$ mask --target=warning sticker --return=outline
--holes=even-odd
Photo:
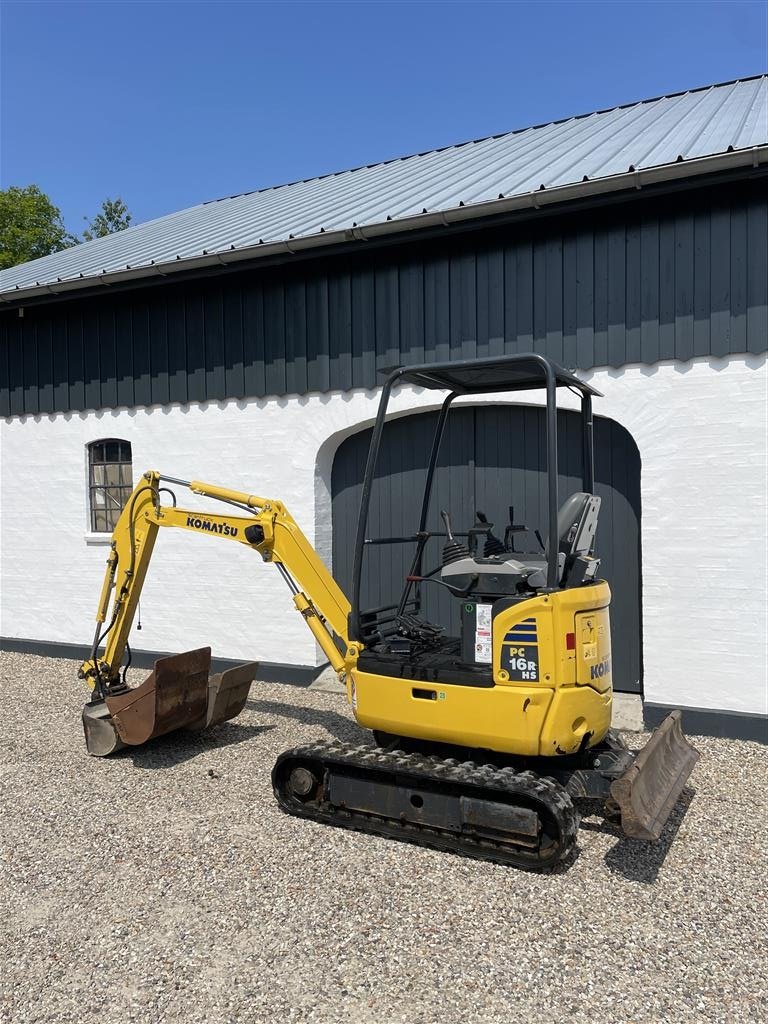
[[[484,663],[490,664],[492,660],[492,604],[476,604],[475,652],[475,662]]]

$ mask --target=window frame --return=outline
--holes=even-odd
[[[94,439],[86,444],[86,477],[88,528],[90,535],[100,538],[108,538],[111,534],[122,510],[133,489],[133,452],[131,442],[124,438],[105,437]],[[108,483],[108,468],[117,468],[117,483]],[[99,468],[103,469],[102,480],[98,482],[96,472]],[[102,504],[95,500],[95,494],[102,494]],[[103,526],[98,524],[99,515],[103,516]],[[117,446],[116,450],[110,451],[108,446]]]

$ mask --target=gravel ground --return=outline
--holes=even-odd
[[[287,746],[328,736],[357,742],[362,736],[341,697],[286,686],[255,684],[246,710],[237,721],[198,736],[180,734],[104,761],[85,756],[78,718],[83,695],[73,662],[0,653],[0,689],[4,697],[0,763],[2,902],[0,909],[0,1020],[18,1022],[290,1022],[295,1021],[439,1024],[515,1021],[623,1022],[759,1021],[768,1015],[766,957],[766,748],[753,744],[700,738],[701,760],[660,844],[633,843],[594,818],[581,828],[578,857],[564,870],[540,876],[299,821],[277,811],[268,778],[275,756]]]

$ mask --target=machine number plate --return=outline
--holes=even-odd
[[[501,668],[507,672],[511,681],[539,681],[538,645],[514,645],[505,643],[502,647]]]

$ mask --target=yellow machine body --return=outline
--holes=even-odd
[[[348,697],[358,722],[366,728],[397,735],[527,756],[553,756],[569,754],[601,742],[610,727],[612,710],[611,655],[609,618],[610,588],[602,580],[592,585],[543,595],[513,605],[494,616],[492,623],[492,687],[432,683],[366,673],[353,666],[347,676]]]

